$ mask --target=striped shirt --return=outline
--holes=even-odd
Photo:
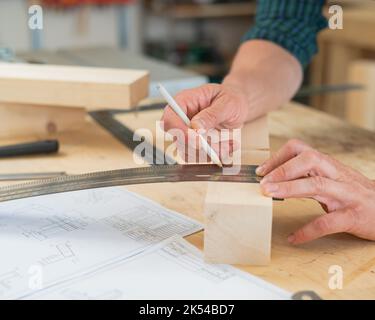
[[[322,12],[325,0],[257,0],[257,10],[255,24],[244,36],[243,41],[254,39],[262,39],[274,42],[287,50],[297,58],[303,67],[307,66],[318,50],[317,41],[317,35],[319,31],[327,27],[327,21]]]

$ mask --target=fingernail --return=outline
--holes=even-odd
[[[264,191],[267,194],[265,195],[273,196],[276,191],[278,191],[279,187],[278,184],[274,184],[268,183],[270,184],[266,184],[262,186]]]
[[[268,183],[273,182],[273,180],[271,176],[264,176],[266,177],[262,178],[261,183],[263,185]]]
[[[197,130],[200,129],[204,129],[206,128],[204,120],[200,119],[196,119],[192,120],[191,124],[192,128]]]
[[[258,176],[262,176],[264,171],[264,166],[258,166],[256,169],[256,173]]]
[[[290,234],[287,239],[289,243],[294,243],[295,239],[295,235],[294,234]]]

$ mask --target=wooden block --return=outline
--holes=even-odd
[[[269,140],[268,121],[268,117],[261,117],[256,119],[250,123],[246,124],[242,129],[241,135],[242,137],[242,146],[243,144],[242,151],[244,152],[252,150],[269,150],[269,146],[270,144]],[[244,158],[244,153],[243,156]]]
[[[264,265],[270,262],[272,219],[272,199],[264,197],[261,193],[259,184],[227,183],[209,183],[205,203],[205,228],[204,251],[205,261],[212,263],[223,263],[245,265]],[[242,130],[241,164],[260,164],[269,157],[269,148],[267,122],[267,118],[261,118],[252,123],[246,125]]]
[[[208,187],[207,195],[205,204],[206,208],[205,243],[205,261],[212,263],[222,263],[246,265],[263,265],[269,263],[270,257],[272,214],[272,200],[264,197],[260,194],[258,185],[252,184],[228,183],[226,185],[218,183],[211,183]]]
[[[0,63],[0,101],[5,102],[30,104],[71,107],[83,107],[87,109],[114,108],[128,108],[134,106],[142,99],[148,96],[149,79],[148,72],[133,70],[70,66],[42,65],[7,63]]]
[[[29,137],[29,136],[50,137],[57,133],[76,130],[82,128],[85,123],[85,118],[87,114],[85,108],[54,107],[33,105],[11,104],[0,103],[0,116],[2,123],[0,127],[0,138]]]

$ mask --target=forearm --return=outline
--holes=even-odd
[[[271,42],[263,40],[251,40],[244,43],[240,48],[234,60],[231,70],[224,80],[223,84],[234,87],[245,93],[248,97],[249,108],[246,121],[254,119],[271,111],[276,109],[291,99],[297,91],[301,84],[303,76],[302,67],[298,60],[286,50]]]

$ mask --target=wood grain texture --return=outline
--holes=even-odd
[[[362,60],[363,61],[358,61],[351,64],[349,70],[349,82],[361,84],[364,86],[364,90],[347,93],[347,100],[346,117],[349,122],[358,126],[371,130],[375,130],[375,62]]]
[[[85,120],[87,113],[84,108],[54,107],[48,106],[34,105],[3,103],[0,102],[0,113],[2,121],[0,128],[0,138],[15,137],[29,139],[29,136],[38,136],[38,139],[52,138],[59,132],[73,131],[81,129],[84,125]]]
[[[270,259],[272,219],[272,200],[263,196],[260,191],[260,186],[256,184],[226,183],[209,183],[205,203],[205,227],[204,256],[206,261],[212,263],[224,263],[246,265],[263,265],[269,263]],[[269,139],[267,117],[263,117],[244,126],[241,135],[241,164],[260,164],[269,157]]]
[[[223,263],[243,265],[264,265],[270,263],[272,217],[272,202],[261,195],[259,191],[259,185],[251,184],[225,183],[210,183],[208,187],[205,203],[205,222],[204,255],[206,261],[210,263]]]
[[[44,105],[72,107],[83,107],[87,109],[110,108],[128,108],[136,105],[139,101],[147,96],[148,92],[148,73],[144,71],[88,67],[70,66],[39,65],[11,63],[0,63],[0,85],[2,89],[0,92],[0,101],[5,102]]]

